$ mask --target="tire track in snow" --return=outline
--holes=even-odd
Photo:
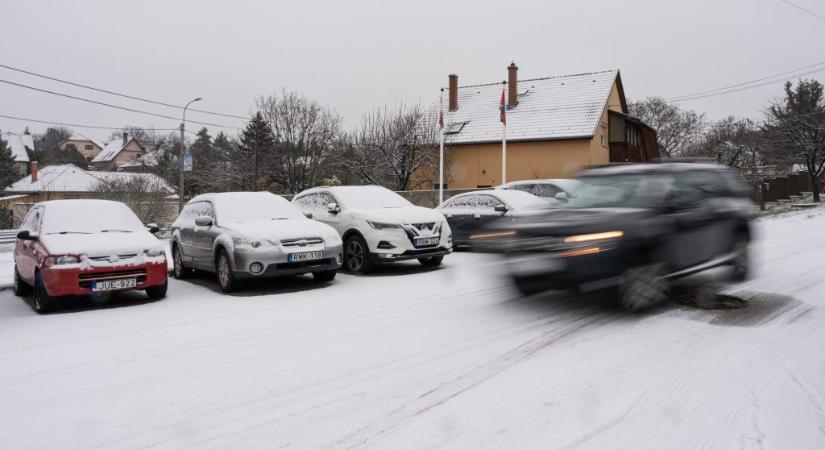
[[[601,312],[593,314],[587,314],[576,317],[562,326],[549,330],[509,351],[453,379],[419,395],[415,400],[392,411],[383,419],[373,422],[328,445],[329,448],[354,448],[366,445],[372,440],[408,421],[420,416],[505,371],[517,364],[530,358],[545,348],[592,327],[623,317],[622,313],[612,312]]]

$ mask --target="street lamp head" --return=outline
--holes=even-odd
[[[193,100],[193,102],[202,100],[202,98],[200,97],[196,98]]]

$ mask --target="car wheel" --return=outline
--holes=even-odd
[[[151,286],[145,290],[150,300],[159,300],[165,297],[167,293],[168,285],[168,279],[161,285]]]
[[[185,279],[189,277],[192,273],[191,269],[185,267],[182,261],[182,254],[180,250],[178,245],[173,245],[172,249],[173,257],[173,274],[176,279]]]
[[[619,302],[624,309],[630,311],[639,311],[657,304],[663,303],[668,300],[670,287],[668,280],[664,277],[665,271],[665,264],[657,263],[636,266],[624,272],[619,287]]]
[[[345,267],[350,271],[356,274],[365,274],[372,270],[373,266],[367,245],[363,238],[357,235],[353,235],[348,238],[345,245],[344,260]]]
[[[237,289],[237,281],[232,270],[227,252],[223,249],[219,252],[216,264],[216,270],[219,286],[223,292],[231,292]]]
[[[313,272],[312,274],[315,280],[321,282],[329,282],[333,281],[336,275],[337,271],[335,270],[326,270],[328,271]]]
[[[31,291],[31,287],[22,280],[17,269],[17,267],[15,264],[14,271],[14,295],[21,297],[28,295]]]
[[[748,278],[749,274],[750,259],[749,254],[749,245],[747,240],[742,237],[738,238],[734,247],[735,256],[731,263],[732,268],[729,277],[731,281],[738,282],[744,281]]]
[[[435,256],[433,257],[418,258],[418,260],[423,266],[428,267],[436,267],[441,265],[444,256]]]
[[[35,272],[35,280],[34,293],[32,302],[34,310],[39,314],[43,314],[51,311],[54,307],[54,297],[49,296],[49,295],[40,276],[40,272]]]
[[[513,281],[516,288],[523,296],[528,296],[540,293],[546,290],[543,285],[534,278],[536,277],[517,277],[513,276]]]

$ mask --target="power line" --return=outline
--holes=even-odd
[[[814,64],[801,67],[784,72],[748,81],[726,86],[714,89],[696,92],[675,97],[670,100],[673,101],[688,97],[691,97],[726,90],[759,82],[794,73],[800,71],[823,65],[825,61],[821,61]]]
[[[722,91],[700,95],[682,97],[666,100],[667,102],[672,103],[694,100],[728,94],[752,89],[772,84],[777,82],[784,81],[800,76],[808,75],[820,72],[825,71],[825,67],[824,67],[801,73],[782,79],[772,79],[772,80],[756,84],[746,86],[735,89],[731,89]]]
[[[179,131],[179,128],[147,128],[126,126],[124,127],[110,127],[94,125],[85,125],[69,123],[47,121],[43,120],[19,117],[0,114],[0,118],[4,118],[14,120],[37,123],[56,126],[62,126],[78,128],[109,130],[137,129],[145,131]],[[198,134],[193,131],[189,130],[185,130],[187,133]]]
[[[42,74],[37,73],[3,64],[0,64],[0,67],[10,70],[50,80],[66,84],[99,92],[122,97],[130,99],[177,109],[184,110],[183,106],[171,104],[163,102],[125,94],[78,83]],[[248,120],[250,117],[231,114],[221,113],[191,108],[189,108],[189,111],[218,116]]]
[[[177,121],[179,118],[121,106],[111,104],[85,98],[39,88],[10,81],[0,79],[0,83],[4,83],[15,86],[40,92],[54,95],[99,105],[122,110],[158,117]],[[211,126],[222,128],[240,130],[239,127],[228,126],[217,124],[192,120],[189,120],[189,122],[200,125]]]
[[[811,15],[823,20],[825,20],[825,16],[819,14],[811,10],[805,8],[790,1],[786,0],[779,0],[793,7]]]

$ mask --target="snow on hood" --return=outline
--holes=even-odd
[[[145,250],[161,249],[163,244],[148,231],[142,230],[130,232],[104,232],[85,234],[72,233],[62,234],[42,234],[39,239],[51,255],[78,255],[83,254],[92,257],[131,254],[136,253],[141,254]]]
[[[302,218],[274,220],[267,219],[244,222],[235,222],[221,225],[222,227],[235,232],[248,239],[255,240],[267,240],[276,243],[283,239],[322,237],[327,243],[340,242],[340,238],[337,232],[331,226],[302,217]]]
[[[433,222],[446,221],[442,213],[432,209],[418,206],[412,206],[408,207],[388,208],[362,209],[355,209],[351,210],[351,214],[355,217],[359,217],[368,220],[379,222],[400,224]]]

